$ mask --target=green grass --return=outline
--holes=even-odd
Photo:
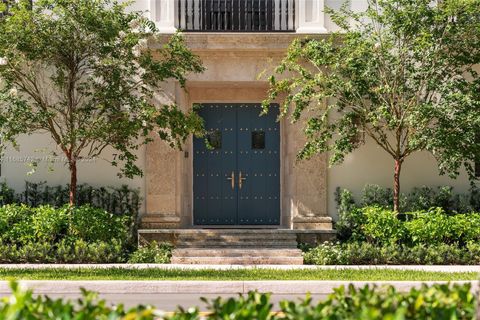
[[[385,270],[279,270],[271,269],[227,270],[189,270],[173,269],[169,270],[155,269],[141,269],[129,270],[116,268],[112,269],[88,269],[80,268],[67,270],[56,268],[39,270],[33,269],[12,269],[0,268],[0,280],[16,279],[21,280],[212,280],[223,280],[227,281],[236,280],[332,280],[363,281],[397,280],[402,281],[429,281],[479,280],[479,275],[474,272],[456,272],[452,273],[419,271]]]

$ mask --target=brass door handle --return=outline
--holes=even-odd
[[[233,191],[235,187],[235,176],[234,171],[232,171],[231,175],[232,176],[226,179],[231,181],[231,186]]]
[[[239,177],[239,188],[242,189],[243,181],[247,179],[243,177],[242,178],[242,173],[240,170]]]

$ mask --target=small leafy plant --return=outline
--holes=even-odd
[[[173,246],[170,244],[165,242],[159,243],[153,241],[144,246],[139,247],[136,251],[131,254],[128,263],[154,263],[161,264],[170,263],[170,258],[171,260]]]

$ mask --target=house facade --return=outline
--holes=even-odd
[[[326,154],[317,156],[307,161],[296,162],[296,154],[303,144],[302,121],[292,125],[286,118],[278,122],[276,117],[277,105],[273,104],[269,115],[260,117],[260,104],[266,97],[268,86],[266,78],[284,55],[288,46],[295,38],[309,36],[321,37],[335,30],[335,26],[324,12],[326,6],[338,9],[343,0],[138,0],[132,6],[132,10],[146,10],[161,31],[161,37],[150,42],[151,49],[161,46],[176,30],[182,30],[188,45],[202,60],[206,69],[204,73],[190,76],[185,90],[177,83],[168,83],[157,97],[159,103],[175,102],[188,110],[197,104],[207,126],[209,147],[200,139],[190,138],[181,151],[173,149],[158,139],[138,151],[139,161],[144,170],[144,176],[133,180],[118,179],[114,168],[100,158],[79,163],[79,182],[97,185],[116,185],[127,184],[140,190],[144,200],[142,224],[144,229],[161,230],[221,227],[236,228],[275,228],[327,233],[332,230],[332,221],[336,218],[335,191],[337,187],[348,188],[358,195],[367,182],[391,187],[393,178],[393,161],[370,141],[345,159],[342,165],[329,168]],[[8,150],[2,162],[1,178],[16,189],[21,191],[24,181],[48,181],[51,185],[68,183],[67,169],[62,162],[48,161],[46,157],[47,151],[54,149],[47,136],[36,135],[19,139],[20,151]],[[458,192],[467,191],[469,184],[464,174],[455,180],[440,176],[433,158],[427,154],[418,154],[405,162],[402,178],[402,186],[404,191],[420,185],[452,185]],[[352,9],[361,10],[366,5],[365,1],[355,0],[351,2]],[[36,172],[30,175],[29,159],[37,162]],[[107,161],[116,155],[107,153]]]

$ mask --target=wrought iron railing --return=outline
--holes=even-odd
[[[176,0],[176,27],[181,30],[186,31],[221,32],[282,32],[295,31],[296,27],[295,20],[295,0]]]

